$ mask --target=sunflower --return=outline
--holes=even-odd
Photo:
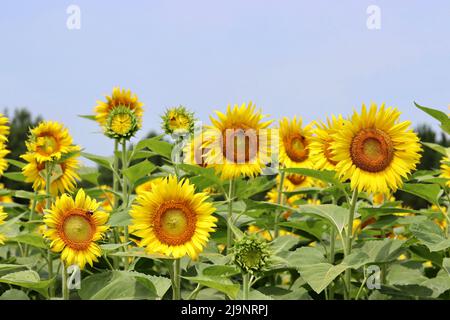
[[[194,129],[194,114],[188,110],[183,106],[178,106],[180,107],[175,107],[167,109],[164,115],[161,117],[163,121],[162,128],[165,133],[169,135],[175,134],[176,135],[184,135],[189,133],[193,133]]]
[[[310,156],[311,160],[314,164],[314,168],[321,170],[334,170],[337,163],[332,159],[331,148],[330,148],[333,141],[332,135],[337,132],[342,128],[344,124],[344,120],[341,115],[336,116],[332,115],[331,120],[327,117],[327,123],[320,122],[316,123],[316,126],[314,131],[315,135],[312,139],[310,146]]]
[[[378,109],[375,103],[369,108],[369,112],[363,104],[361,115],[355,111],[350,121],[346,119],[343,128],[333,135],[334,142],[331,147],[334,161],[338,162],[336,166],[336,172],[343,181],[350,179],[352,189],[374,193],[378,192],[387,193],[391,190],[394,191],[403,185],[402,177],[407,177],[415,168],[420,159],[421,147],[417,135],[411,130],[409,121],[399,122],[400,112],[395,108],[385,108],[384,104]]]
[[[155,181],[150,191],[139,195],[130,213],[133,221],[134,234],[142,238],[141,245],[145,247],[148,254],[159,253],[177,258],[187,255],[195,259],[209,240],[209,233],[215,231],[217,218],[212,215],[215,210],[205,193],[195,193],[194,185],[190,184],[188,179],[178,182],[175,176],[170,177]]]
[[[261,173],[269,161],[268,134],[267,129],[272,121],[262,121],[266,116],[255,110],[256,106],[250,102],[248,105],[244,103],[240,107],[236,105],[232,108],[228,105],[226,113],[216,112],[218,119],[210,117],[212,125],[207,127],[204,146],[208,150],[206,154],[206,163],[214,167],[217,173],[220,173],[221,179],[232,179],[240,176],[251,177],[255,176]]]
[[[0,206],[0,225],[4,224],[5,223],[4,220],[6,219],[7,215],[4,211],[2,206]],[[3,234],[0,233],[0,245],[3,245],[6,238]]]
[[[184,163],[192,165],[197,165],[203,167],[207,167],[207,165],[205,157],[209,149],[204,147],[204,136],[203,131],[191,137],[186,145],[183,150],[184,155],[183,162]]]
[[[8,194],[3,194],[5,195],[0,195],[0,203],[12,203],[13,201],[12,196]],[[3,183],[0,183],[0,190],[3,190],[8,191],[4,189],[6,188],[5,187]]]
[[[441,167],[440,165],[441,172],[440,177],[447,179],[446,184],[446,186],[450,187],[450,160],[448,157],[444,157],[441,161]]]
[[[279,151],[279,160],[282,165],[287,168],[301,167],[308,168],[312,168],[312,163],[309,156],[310,150],[310,146],[312,139],[312,124],[302,127],[302,117],[297,118],[295,117],[290,121],[286,116],[280,121],[279,136],[280,140]]]
[[[66,128],[61,123],[50,121],[42,122],[36,127],[30,130],[30,135],[26,145],[29,152],[33,154],[39,164],[48,161],[59,160],[62,156],[64,154],[75,152],[80,150],[80,147],[72,145],[72,138]]]
[[[50,189],[51,194],[56,196],[58,193],[71,192],[76,188],[76,180],[79,180],[80,178],[76,171],[79,167],[79,162],[76,156],[64,159],[63,162],[55,163],[53,167]],[[33,183],[33,189],[37,191],[45,189],[46,180],[45,175],[46,170],[45,163],[39,163],[34,153],[27,153],[21,156],[27,163],[23,168],[22,171],[25,177],[25,182],[29,183]]]
[[[118,139],[123,138],[127,139],[134,135],[137,130],[141,128],[142,124],[143,108],[143,103],[139,101],[137,95],[133,94],[130,90],[123,90],[118,87],[114,87],[111,96],[106,96],[106,102],[101,101],[97,101],[97,105],[94,109],[96,121],[100,124],[107,136]]]
[[[56,199],[50,210],[45,210],[44,221],[47,227],[45,237],[51,240],[50,248],[55,252],[61,252],[61,258],[67,266],[77,264],[82,270],[87,263],[92,266],[94,262],[98,262],[97,257],[101,256],[101,250],[96,241],[101,240],[108,228],[105,224],[110,216],[106,213],[98,210],[100,204],[95,200],[85,195],[84,189],[80,189],[74,199],[66,194]]]
[[[0,175],[4,175],[3,174],[6,170],[8,167],[8,162],[5,157],[10,153],[10,151],[6,149],[6,147],[5,143],[0,142]]]
[[[2,114],[0,112],[0,142],[2,143],[6,143],[8,140],[8,136],[10,132],[10,127],[8,126],[9,120],[9,119]]]

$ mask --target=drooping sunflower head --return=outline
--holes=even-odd
[[[0,142],[2,143],[6,143],[8,140],[9,132],[10,134],[9,120],[7,117],[0,113]]]
[[[446,186],[450,187],[450,159],[447,157],[443,157],[443,158],[441,161],[441,167],[440,165],[441,172],[440,177],[447,179]]]
[[[142,238],[141,245],[145,247],[147,252],[151,254],[157,253],[176,258],[180,258],[187,255],[195,259],[205,246],[209,238],[209,234],[215,231],[217,218],[212,215],[215,209],[211,203],[207,201],[208,196],[204,193],[195,193],[194,185],[190,184],[188,180],[178,181],[174,175],[167,178],[155,181],[150,191],[139,195],[130,213],[133,223],[134,234]]]
[[[194,124],[195,120],[194,117],[194,113],[189,111],[188,109],[180,105],[180,106],[167,109],[165,113],[162,117],[162,128],[166,134],[171,135],[184,135],[193,133],[194,129]]]
[[[63,158],[52,165],[50,191],[53,196],[67,192],[72,192],[76,187],[77,182],[80,178],[77,172],[79,165],[78,154],[74,154],[73,156]],[[25,177],[25,182],[33,184],[34,191],[45,190],[46,180],[46,164],[38,162],[38,159],[34,153],[26,153],[20,157],[28,163],[21,169]]]
[[[130,109],[123,106],[119,106],[111,110],[107,119],[105,127],[105,135],[113,139],[123,139],[128,140],[135,135],[139,128],[138,118],[134,112]]]
[[[268,266],[271,255],[270,250],[268,244],[265,239],[263,239],[254,234],[244,235],[242,239],[238,240],[234,245],[232,252],[233,252],[233,261],[243,272],[253,274],[258,273],[262,271]]]
[[[414,170],[421,157],[420,153],[421,149],[418,136],[411,130],[409,121],[399,122],[400,112],[395,108],[385,108],[384,104],[379,108],[373,103],[368,111],[364,104],[360,114],[355,111],[351,119],[345,121],[345,125],[337,132],[333,136],[334,141],[331,147],[334,161],[338,162],[336,166],[336,171],[342,180],[350,179],[352,189],[373,193],[378,192],[387,193],[391,190],[394,191],[403,184],[403,178]]]
[[[111,96],[106,96],[106,102],[101,101],[97,101],[97,105],[94,109],[96,121],[100,124],[107,136],[117,139],[129,139],[142,125],[143,107],[143,103],[139,101],[137,95],[132,93],[130,90],[121,89],[118,87],[114,87]]]
[[[290,121],[286,116],[280,121],[279,134],[280,141],[279,150],[279,159],[281,164],[288,168],[299,167],[306,167],[311,168],[312,164],[309,156],[310,154],[310,147],[312,136],[312,123],[302,127],[302,117],[295,117]]]
[[[72,144],[72,138],[67,129],[60,123],[52,121],[46,121],[40,123],[38,126],[30,130],[30,134],[26,144],[28,152],[32,153],[38,162],[41,163],[49,161],[59,160],[63,154],[79,151],[79,147]]]
[[[0,225],[4,224],[7,216],[8,215],[4,212],[3,207],[4,206],[0,206]],[[3,245],[6,238],[1,232],[0,235],[0,245]]]
[[[206,156],[206,161],[208,165],[213,166],[220,175],[222,179],[232,179],[240,176],[251,177],[255,176],[261,173],[269,161],[269,151],[268,128],[272,121],[262,121],[266,117],[260,111],[256,111],[256,106],[250,102],[248,105],[244,103],[240,107],[236,104],[233,108],[229,105],[225,114],[217,111],[218,120],[210,116],[212,126],[207,127],[205,134],[205,142],[204,147],[208,149]]]
[[[342,115],[337,115],[339,116],[332,115],[331,119],[327,118],[327,123],[320,122],[316,123],[316,126],[314,131],[315,135],[312,139],[310,146],[310,156],[315,168],[321,170],[334,170],[337,163],[333,158],[331,147],[333,140],[332,135],[339,131],[345,123]]]
[[[99,246],[96,242],[102,239],[108,228],[106,224],[109,217],[107,213],[98,210],[100,203],[86,195],[81,188],[74,199],[65,193],[52,204],[51,210],[45,210],[44,221],[47,227],[45,233],[45,237],[51,240],[50,246],[53,252],[61,252],[61,258],[67,266],[77,264],[82,270],[87,263],[92,266],[94,262],[98,262],[97,257],[101,256],[101,250]]]

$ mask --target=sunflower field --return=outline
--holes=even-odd
[[[308,124],[299,116],[272,119],[251,102],[229,106],[210,115],[209,123],[198,123],[193,112],[182,106],[162,110],[161,127],[165,134],[137,141],[131,138],[145,126],[142,122],[145,106],[134,92],[117,87],[94,107],[93,114],[84,116],[87,125],[99,128],[114,146],[110,157],[99,156],[74,143],[69,129],[62,123],[47,120],[30,129],[26,145],[27,152],[18,159],[10,159],[7,147],[10,125],[7,116],[0,116],[0,173],[5,180],[29,184],[31,191],[9,189],[5,183],[0,192],[0,300],[309,300],[450,299],[450,236],[449,225],[450,149],[436,144],[422,142],[398,109],[373,103],[354,110],[351,115],[331,115]],[[442,156],[440,170],[416,170],[425,147]],[[414,104],[426,115],[439,121],[443,132],[450,134],[450,121],[446,112]],[[399,191],[428,204],[424,209],[410,206],[395,198]],[[113,182],[109,185],[99,184],[100,171],[109,173]]]

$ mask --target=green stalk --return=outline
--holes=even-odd
[[[119,145],[119,140],[115,138],[114,143],[114,151],[113,158],[114,156],[113,169],[113,182],[113,190],[114,198],[113,209],[117,209],[119,202],[117,195],[119,188],[119,181],[117,176],[115,173],[119,172],[119,159],[118,155]],[[114,243],[119,243],[120,241],[119,231],[119,227],[114,227],[113,230]],[[113,258],[114,268],[116,271],[119,267],[119,257],[115,257]]]
[[[283,200],[283,188],[285,176],[285,172],[281,170],[280,175],[280,181],[278,189],[278,194],[277,203],[280,205],[282,205],[284,201]],[[279,235],[279,225],[278,227],[279,219],[281,214],[282,213],[277,211],[275,214],[274,229],[274,239],[276,239]]]
[[[51,207],[51,199],[52,201],[50,189],[51,183],[51,178],[53,167],[53,163],[46,162],[45,164],[46,176],[46,182],[45,187],[47,199],[46,197],[46,208],[48,211]],[[48,276],[49,280],[53,279],[53,260],[51,252],[51,249],[47,249],[48,271]],[[55,294],[55,288],[54,284],[51,284],[49,288],[49,298],[51,299]]]
[[[330,244],[329,263],[333,265],[335,261],[335,249],[336,235],[336,231],[334,227],[335,226],[331,226],[330,240]],[[334,299],[334,283],[333,281],[330,285],[329,292],[329,299],[332,300]],[[336,203],[336,201],[334,197],[333,198],[332,204],[335,205]]]
[[[234,181],[232,178],[229,182],[228,202],[227,223],[227,244],[226,248],[227,250],[227,254],[230,253],[230,250],[233,244],[233,234],[231,226],[233,222],[232,219],[233,202],[234,192]]]
[[[36,209],[37,202],[36,198],[37,198],[38,193],[36,190],[34,193],[34,196],[28,219],[28,224],[31,221]],[[25,245],[25,254],[28,255],[29,251],[29,246],[27,245]]]
[[[174,269],[173,270],[173,300],[181,300],[181,260],[176,258],[173,264]]]
[[[128,210],[128,182],[125,174],[124,173],[127,168],[128,164],[127,154],[126,141],[127,140],[123,140],[122,145],[122,175],[123,183],[122,187],[123,195],[123,206],[124,210]],[[129,237],[128,226],[124,226],[124,243],[128,243],[129,241]],[[124,269],[127,270],[129,265],[127,256],[125,256],[124,259]],[[128,246],[127,244],[124,248],[125,252],[129,251],[128,250]]]
[[[346,235],[346,251],[345,255],[346,257],[351,254],[353,234],[353,223],[358,196],[358,192],[356,188],[353,192],[353,193],[350,205],[348,225]],[[351,269],[347,269],[345,272],[345,282],[347,289],[347,299],[351,299]]]
[[[69,291],[67,283],[68,281],[68,275],[66,266],[63,263],[63,267],[62,274],[63,272],[62,282],[62,286],[63,300],[69,300]]]
[[[249,279],[249,275],[248,273],[244,273],[242,274],[243,280],[243,300],[248,300],[250,286]]]

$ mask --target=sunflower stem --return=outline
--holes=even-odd
[[[114,194],[113,209],[117,209],[119,202],[119,197],[118,199],[117,194],[119,187],[119,180],[116,174],[114,172],[113,175],[113,192]],[[113,167],[113,171],[118,173],[119,169],[119,158],[118,154],[119,150],[119,140],[115,138],[114,143],[114,152],[113,156],[114,158]],[[115,244],[120,242],[119,231],[119,227],[114,227],[113,230],[113,234]],[[119,257],[114,257],[113,261],[114,267],[117,270],[119,267]]]
[[[35,212],[37,203],[37,197],[38,193],[36,190],[34,193],[34,196],[30,210],[29,216],[28,219],[28,224],[31,221]],[[28,255],[29,251],[29,247],[26,243],[25,248],[25,254]]]
[[[335,259],[335,251],[336,235],[336,231],[334,227],[335,226],[331,226],[330,237],[330,245],[329,261],[333,266]],[[334,283],[333,281],[330,285],[329,290],[329,299],[332,300],[334,299]],[[334,197],[332,199],[332,204],[336,206],[336,201]]]
[[[176,258],[173,264],[173,300],[181,300],[181,259],[177,259]]]
[[[45,185],[46,197],[46,208],[48,211],[51,207],[51,202],[52,198],[51,193],[51,179],[53,167],[53,163],[49,162],[46,162],[45,165],[46,175],[45,177],[46,181]],[[48,276],[49,280],[53,279],[54,274],[53,271],[53,260],[52,255],[50,247],[47,251],[48,269]],[[55,288],[54,284],[51,284],[49,288],[49,297],[50,299],[55,296]]]
[[[62,288],[63,300],[70,300],[69,294],[68,281],[68,275],[66,266],[63,263],[62,274]]]
[[[345,245],[347,250],[345,255],[346,257],[351,254],[353,234],[353,222],[355,213],[356,205],[358,197],[358,193],[357,188],[355,188],[352,195],[349,212],[349,217],[346,235],[346,241]],[[347,299],[351,299],[351,269],[347,269],[345,272],[345,282],[347,290]]]
[[[277,202],[277,204],[281,205],[283,202],[283,189],[284,185],[285,173],[286,172],[282,171],[280,173],[280,181],[278,189]],[[278,223],[279,225],[279,220],[281,213],[277,210],[275,214],[274,229],[274,239],[278,238],[279,234],[279,228]]]
[[[249,273],[244,273],[242,274],[243,280],[243,300],[248,300],[250,287],[249,277]]]
[[[227,223],[227,245],[226,249],[227,254],[230,253],[231,248],[233,244],[233,234],[231,226],[233,222],[232,219],[233,204],[234,190],[234,180],[230,179],[229,183],[228,202]]]
[[[128,209],[128,182],[125,173],[125,171],[127,168],[128,161],[127,156],[127,151],[126,140],[124,139],[122,143],[122,176],[123,182],[122,186],[123,194],[123,207],[126,212]],[[124,242],[126,245],[129,241],[129,239],[128,226],[124,226]],[[124,258],[124,269],[128,271],[129,263],[128,258],[126,255]],[[127,252],[128,250],[128,245],[124,246],[124,251]]]

